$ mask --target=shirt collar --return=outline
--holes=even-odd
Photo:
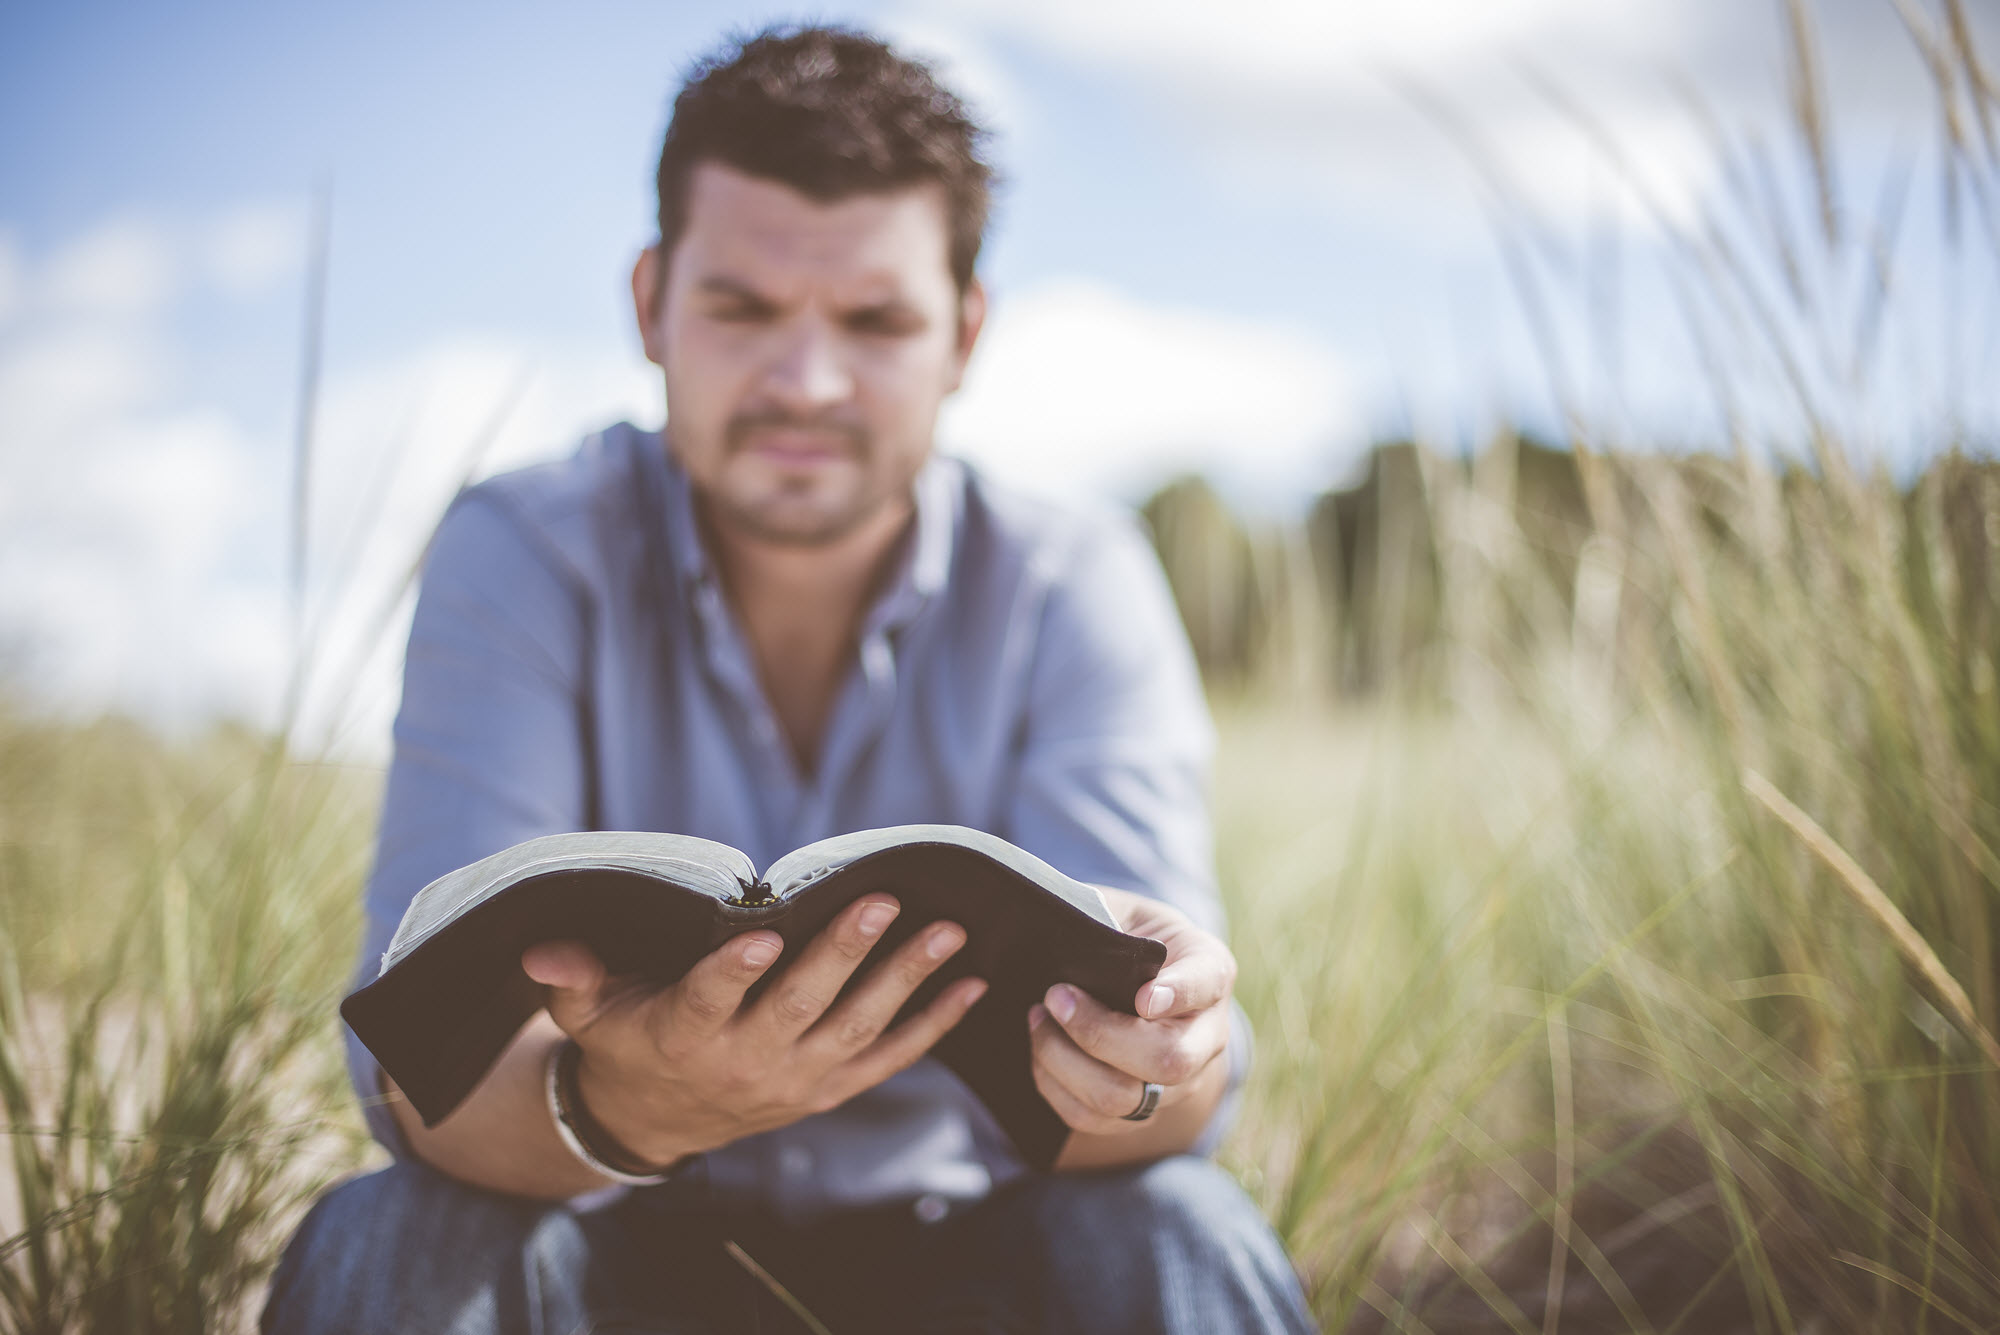
[[[933,454],[913,481],[914,531],[904,541],[896,572],[863,623],[868,630],[889,630],[908,623],[947,583],[958,523],[956,493],[960,465],[954,460]],[[650,433],[652,454],[664,466],[665,531],[676,583],[683,597],[692,600],[700,589],[720,586],[711,556],[702,542],[695,511],[692,483],[657,433]]]

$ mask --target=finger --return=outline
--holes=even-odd
[[[985,980],[978,978],[964,978],[945,988],[926,1008],[875,1040],[869,1047],[845,1064],[828,1084],[839,1093],[840,1101],[875,1085],[913,1064],[951,1030],[988,990]]]
[[[1116,1129],[1114,1123],[1109,1123],[1082,1103],[1072,1094],[1051,1078],[1044,1067],[1037,1065],[1033,1072],[1036,1088],[1066,1126],[1075,1131],[1100,1134]]]
[[[558,940],[537,943],[523,952],[521,962],[523,969],[534,981],[550,986],[572,990],[595,987],[604,975],[604,968],[587,946],[572,940]]]
[[[1102,1088],[1090,1097],[1073,1088],[1060,1060],[1051,1057],[1066,1044],[1071,1054],[1083,1055],[1039,1005],[1030,1009],[1031,1045],[1031,1068],[1036,1088],[1068,1127],[1078,1131],[1094,1133],[1114,1132],[1126,1126],[1121,1118],[1136,1107],[1144,1090],[1141,1082],[1116,1072],[1130,1100],[1123,1100],[1123,1095],[1106,1095]],[[1106,1073],[1110,1069],[1096,1063]],[[1095,1060],[1082,1056],[1084,1062]]]
[[[759,931],[740,934],[698,961],[669,993],[669,1001],[659,1020],[675,1034],[698,1038],[712,1036],[736,1018],[747,990],[767,971],[783,950],[784,941],[775,932]]]
[[[1058,1025],[1048,1018],[1045,1009],[1037,1007],[1030,1014],[1032,1056],[1035,1063],[1045,1068],[1049,1076],[1094,1116],[1117,1121],[1138,1107],[1146,1081],[1141,1077],[1115,1068],[1085,1053]],[[1163,1083],[1162,1103],[1174,1101],[1174,1086]]]
[[[913,935],[821,1019],[803,1040],[819,1049],[829,1060],[843,1061],[871,1044],[888,1026],[915,991],[964,944],[966,933],[956,923],[934,923]]]
[[[1190,926],[1174,934],[1167,961],[1153,981],[1139,988],[1134,1004],[1141,1018],[1156,1019],[1192,1014],[1220,1005],[1231,993],[1237,970],[1233,955],[1217,937]]]
[[[791,1042],[818,1021],[900,910],[896,900],[886,895],[870,894],[849,905],[818,934],[745,1017],[756,1032],[755,1037],[768,1042]]]
[[[521,965],[530,978],[548,988],[545,1004],[550,1015],[564,1032],[574,1037],[590,1027],[605,1008],[606,969],[590,949],[577,941],[564,940],[539,943],[522,952]]]
[[[1173,1087],[1190,1079],[1220,1052],[1228,1037],[1227,1014],[1220,1006],[1194,1015],[1152,1021],[1112,1011],[1072,985],[1058,984],[1043,997],[1046,1008],[1067,1038],[1088,1056],[1135,1079]]]

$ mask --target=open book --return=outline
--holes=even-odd
[[[776,931],[787,941],[784,955],[751,992],[753,999],[844,906],[871,890],[893,894],[903,909],[854,978],[922,926],[947,917],[965,927],[968,941],[911,998],[902,1015],[913,1014],[953,980],[972,974],[988,980],[989,990],[932,1052],[976,1093],[1032,1165],[1050,1166],[1067,1138],[1067,1128],[1033,1086],[1026,1013],[1055,982],[1069,982],[1125,1014],[1165,960],[1164,944],[1120,932],[1099,893],[998,837],[956,825],[907,825],[836,836],[786,854],[760,877],[744,853],[720,843],[683,835],[629,832],[562,833],[528,841],[435,880],[416,895],[384,956],[380,975],[343,1001],[341,1015],[430,1126],[461,1104],[522,1025],[543,1005],[544,989],[521,970],[520,955],[531,945],[556,938],[582,941],[612,972],[668,986],[728,938],[755,927]]]

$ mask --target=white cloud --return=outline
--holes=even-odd
[[[305,211],[296,205],[264,203],[236,208],[215,221],[208,229],[202,245],[207,272],[226,294],[241,298],[259,296],[300,269],[306,247],[307,223]]]
[[[257,440],[224,406],[185,402],[156,326],[130,316],[73,328],[70,321],[0,347],[0,384],[36,380],[45,394],[10,422],[8,486],[0,496],[0,621],[34,646],[35,683],[48,698],[79,708],[126,707],[170,723],[226,712],[272,722],[291,666],[286,570],[289,467],[277,442]],[[1066,280],[1000,300],[964,392],[952,401],[943,435],[996,472],[1034,487],[1133,496],[1178,470],[1203,469],[1242,495],[1298,495],[1297,477],[1332,472],[1331,448],[1356,435],[1345,372],[1330,347],[1298,329],[1145,304],[1097,284]],[[308,623],[314,628],[302,738],[368,758],[384,754],[409,604],[397,592],[469,464],[484,472],[566,452],[581,434],[622,416],[653,424],[662,416],[658,375],[624,347],[555,347],[512,335],[457,333],[390,360],[330,372],[322,396],[311,488]]]
[[[1549,71],[1592,72],[1586,104],[1622,142],[1635,123],[1657,121],[1667,93],[1659,77],[1696,39],[1689,6],[1667,0],[1630,0],[1614,6],[1587,0],[1405,0],[1397,4],[1324,3],[1319,0],[1251,0],[1225,7],[1193,0],[1105,0],[1085,6],[1049,0],[940,0],[961,21],[1027,38],[1065,56],[1136,80],[1173,123],[1205,149],[1210,170],[1238,187],[1383,215],[1401,225],[1413,220],[1436,235],[1477,236],[1485,224],[1463,210],[1463,191],[1472,174],[1462,152],[1419,109],[1412,89],[1446,104],[1475,127],[1486,157],[1513,177],[1523,201],[1558,215],[1611,205],[1613,195],[1577,184],[1578,154],[1549,152],[1564,137],[1582,141],[1521,75],[1527,62]],[[1705,186],[1710,173],[1705,155],[1676,154],[1654,168],[1672,167],[1678,178],[1664,183],[1669,197],[1682,198]]]
[[[116,704],[158,717],[197,715],[219,708],[210,674],[196,665],[217,653],[207,608],[215,586],[227,581],[233,545],[256,520],[254,477],[245,466],[251,447],[220,413],[153,410],[85,427],[54,447],[19,452],[10,462],[10,475],[22,484],[22,495],[9,498],[5,542],[0,544],[0,617],[34,646],[44,692],[81,709]]]
[[[1663,219],[1684,227],[1697,218],[1704,199],[1718,182],[1720,167],[1701,131],[1683,111],[1655,103],[1626,105],[1599,122],[1607,144],[1614,145],[1619,158],[1614,164],[1591,131],[1560,118],[1525,118],[1511,126],[1506,136],[1491,145],[1508,182],[1524,203],[1546,216],[1558,219],[1614,218],[1632,225],[1648,225]]]
[[[87,712],[120,707],[161,719],[186,720],[224,711],[269,714],[270,694],[246,704],[238,692],[216,693],[232,674],[216,670],[255,655],[240,633],[219,644],[208,611],[220,591],[240,579],[241,546],[259,522],[258,450],[223,409],[184,402],[175,392],[181,360],[162,323],[175,293],[183,290],[174,245],[160,228],[129,220],[104,224],[41,260],[19,262],[19,285],[28,295],[0,343],[0,619],[6,641],[24,646],[28,687],[52,703]]]
[[[479,476],[567,450],[584,434],[622,416],[645,422],[660,419],[660,390],[648,366],[613,350],[548,347],[503,334],[448,334],[409,355],[333,376],[323,397],[312,477],[313,565],[334,592],[402,567],[418,550],[469,468]]]
[[[159,226],[143,220],[129,218],[108,222],[60,249],[48,262],[39,290],[44,303],[55,311],[80,315],[139,316],[157,311],[173,297],[180,277],[171,240]]]
[[[9,232],[0,228],[0,329],[4,329],[19,312],[24,303],[25,293],[25,278],[18,240]]]
[[[120,323],[64,324],[29,330],[0,347],[0,458],[12,467],[25,455],[48,451],[55,443],[68,441],[91,426],[113,420],[159,391],[167,377],[170,354],[159,340],[140,327]]]
[[[0,346],[0,384],[39,377],[48,392],[31,413],[14,418],[0,505],[0,626],[30,646],[31,684],[47,700],[76,709],[127,708],[169,724],[224,714],[274,721],[292,660],[285,577],[290,479],[281,448],[255,438],[226,405],[192,402],[173,375],[158,325],[127,316],[75,328],[69,319]],[[328,374],[312,474],[309,622],[315,629],[301,733],[307,746],[327,741],[343,754],[379,759],[395,704],[408,603],[396,593],[475,454],[484,472],[566,452],[580,435],[620,416],[652,424],[662,415],[657,374],[623,347],[557,347],[510,335],[458,333],[382,362]],[[1323,452],[1353,430],[1342,364],[1326,346],[1301,331],[1198,311],[1153,308],[1100,286],[1075,280],[1040,287],[999,303],[965,392],[953,402],[946,433],[998,473],[1039,487],[1133,494],[1176,470],[1202,468],[1242,492],[1333,466]],[[93,388],[115,380],[125,388],[93,400]]]
[[[172,726],[226,714],[266,724],[276,721],[293,659],[287,588],[290,444],[249,423],[240,404],[200,397],[185,376],[176,298],[200,275],[245,295],[297,268],[298,248],[281,210],[262,205],[187,224],[177,246],[163,230],[129,222],[108,223],[42,259],[18,262],[19,286],[31,295],[0,336],[0,636],[26,689],[49,706],[85,713],[121,708]],[[455,334],[379,364],[330,368],[323,389],[312,490],[309,618],[320,628],[302,731],[309,744],[337,734],[348,752],[380,757],[385,747],[403,631],[394,594],[486,432],[485,470],[568,449],[580,434],[620,415],[656,422],[662,413],[656,376],[626,348],[553,346],[512,335]]]
[[[1613,7],[1581,0],[1404,0],[1401,4],[1326,3],[1322,0],[1242,0],[1225,7],[1202,0],[1098,0],[1090,5],[1054,0],[958,0],[951,8],[1048,43],[1073,56],[1200,83],[1269,88],[1273,83],[1312,88],[1367,81],[1372,71],[1385,67],[1433,71],[1443,77],[1481,65],[1494,54],[1581,34],[1631,50],[1658,43],[1674,9],[1664,0],[1630,0]]]
[[[252,446],[220,411],[206,409],[145,416],[115,424],[64,466],[64,483],[89,501],[89,519],[106,551],[123,551],[146,579],[182,584],[204,577],[223,560],[237,527],[255,516],[261,501],[246,463],[254,453]]]
[[[1132,82],[1168,126],[1186,137],[1220,186],[1366,218],[1441,244],[1485,243],[1489,226],[1468,192],[1477,176],[1468,156],[1419,104],[1428,98],[1447,105],[1479,142],[1478,158],[1507,175],[1518,201],[1558,224],[1611,215],[1632,223],[1644,213],[1538,82],[1544,78],[1571,99],[1638,168],[1671,217],[1684,218],[1721,187],[1713,149],[1674,86],[1684,78],[1734,125],[1750,118],[1782,130],[1787,114],[1782,18],[1773,8],[1725,0],[1398,0],[1246,0],[1230,5],[1188,0],[929,0],[933,21],[1027,41],[1072,63]],[[1812,7],[1837,108],[1850,125],[1894,124],[1921,133],[1936,116],[1930,86],[1889,5],[1823,0]],[[2000,17],[1974,20],[2000,37]]]
[[[312,478],[311,621],[315,628],[303,721],[304,736],[369,756],[383,753],[396,699],[408,604],[395,598],[457,487],[468,478],[568,452],[581,436],[621,417],[656,425],[662,415],[660,386],[652,369],[621,348],[548,347],[509,334],[447,334],[410,355],[333,376],[324,395]]]
[[[998,302],[963,390],[948,403],[940,434],[946,444],[1002,477],[1041,491],[1083,491],[1133,498],[1175,473],[1201,470],[1247,500],[1301,495],[1313,480],[1332,475],[1340,450],[1354,446],[1360,430],[1346,368],[1331,346],[1307,331],[1210,312],[1152,306],[1089,280],[1054,281]]]
[[[1032,105],[1000,60],[996,59],[986,43],[970,30],[906,8],[885,16],[875,27],[902,52],[929,62],[946,86],[967,100],[979,122],[1005,140],[1028,124]]]

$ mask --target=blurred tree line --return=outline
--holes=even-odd
[[[1629,676],[1641,655],[1656,669],[1689,649],[1674,592],[1715,559],[1752,573],[1765,560],[1810,564],[1829,532],[1857,519],[1877,521],[1911,599],[1936,612],[1973,672],[1991,675],[2000,609],[2000,462],[1955,452],[1939,456],[1915,479],[1832,477],[1803,462],[1774,467],[1710,454],[1607,455],[1583,453],[1506,432],[1474,456],[1447,456],[1402,439],[1372,446],[1354,482],[1315,497],[1301,521],[1255,523],[1239,518],[1204,477],[1185,476],[1166,484],[1140,507],[1207,681],[1220,689],[1281,689],[1353,699],[1383,694],[1435,700],[1471,669],[1490,680],[1512,679],[1550,652],[1594,651],[1614,674]],[[1826,615],[1837,616],[1839,589],[1829,588]]]

